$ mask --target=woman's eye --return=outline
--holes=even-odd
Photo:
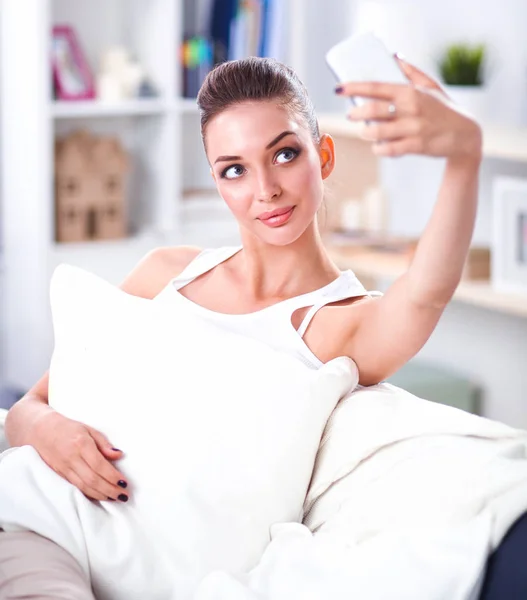
[[[240,177],[244,173],[244,169],[245,168],[240,165],[232,165],[224,170],[222,173],[222,177],[228,179],[235,179]]]
[[[299,153],[298,151],[292,148],[285,148],[278,153],[276,158],[276,162],[280,164],[291,162]]]

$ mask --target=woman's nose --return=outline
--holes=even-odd
[[[281,192],[281,188],[278,181],[268,173],[264,173],[259,176],[258,181],[258,200],[261,202],[269,202],[274,200],[280,196]]]

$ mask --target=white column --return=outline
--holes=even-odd
[[[3,206],[2,235],[4,246],[4,299],[5,335],[2,341],[5,361],[5,377],[8,383],[25,387],[33,383],[46,365],[49,334],[43,325],[49,321],[47,250],[53,238],[52,141],[52,127],[49,115],[50,81],[49,54],[49,6],[47,0],[2,0],[2,13],[0,37],[1,117],[2,145],[1,172]]]

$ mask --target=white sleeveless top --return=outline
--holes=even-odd
[[[377,295],[381,292],[367,292],[351,270],[343,271],[339,277],[320,289],[284,300],[254,312],[238,314],[220,313],[206,308],[186,298],[179,290],[197,278],[235,255],[242,246],[203,250],[186,268],[165,287],[155,300],[172,302],[180,310],[188,310],[199,313],[203,318],[213,321],[215,325],[259,340],[277,349],[294,355],[311,368],[318,369],[324,364],[309,348],[302,338],[317,311],[328,304],[354,297],[368,295]],[[295,329],[291,321],[294,311],[311,306],[299,328]]]

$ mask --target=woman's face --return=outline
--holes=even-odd
[[[287,109],[273,102],[262,101],[241,104],[229,108],[212,119],[206,129],[207,154],[218,190],[240,225],[266,243],[277,245],[286,245],[298,239],[313,222],[323,198],[323,180],[331,173],[334,163],[334,149],[332,139],[323,135],[320,145],[316,145],[309,130],[303,120]]]

